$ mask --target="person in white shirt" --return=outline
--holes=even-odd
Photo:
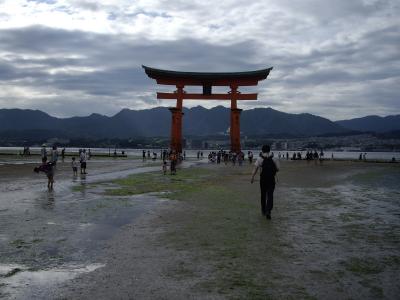
[[[55,165],[53,166],[56,166],[58,159],[58,151],[56,146],[53,146],[51,152],[50,158],[52,163]]]
[[[80,154],[81,173],[82,174],[87,174],[86,171],[86,166],[87,168],[86,164],[87,158],[86,153],[86,149],[83,149],[83,150]]]

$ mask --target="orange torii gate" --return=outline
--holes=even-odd
[[[239,86],[256,86],[259,81],[267,78],[272,68],[246,72],[213,73],[205,72],[183,72],[158,69],[142,66],[149,77],[156,80],[157,84],[166,85],[174,85],[178,89],[172,93],[167,93],[157,92],[157,99],[176,99],[176,107],[169,108],[172,114],[171,139],[171,149],[181,154],[182,150],[182,118],[183,114],[182,110],[183,104],[183,100],[231,100],[230,132],[231,151],[238,152],[241,150],[240,137],[240,114],[242,110],[237,108],[237,100],[257,100],[257,93],[253,93],[243,94],[238,91]],[[203,86],[203,94],[189,93],[184,92],[184,86]],[[230,87],[230,91],[225,94],[212,94],[212,86],[226,86]]]

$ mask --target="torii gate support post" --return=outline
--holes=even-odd
[[[237,99],[238,94],[239,94],[237,90],[238,86],[234,85],[230,85],[231,89],[230,93],[231,97],[231,104],[230,125],[230,133],[231,151],[237,153],[241,151],[240,134],[240,114],[242,110],[237,108]]]
[[[182,153],[182,119],[183,113],[182,109],[183,105],[183,95],[184,91],[183,90],[184,86],[182,85],[176,85],[177,89],[176,94],[177,103],[176,101],[176,107],[172,107],[168,109],[172,112],[171,133],[171,141],[170,148],[177,153]]]
[[[231,109],[231,127],[230,133],[231,147],[231,151],[237,153],[241,151],[240,134],[240,114],[242,110],[243,109],[239,109],[235,108],[237,109]]]

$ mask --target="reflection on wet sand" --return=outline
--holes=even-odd
[[[54,209],[55,205],[55,192],[52,190],[45,193],[44,192],[44,196],[41,200],[40,198],[38,199],[41,203],[41,207],[46,210],[50,209]]]

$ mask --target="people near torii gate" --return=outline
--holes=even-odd
[[[240,151],[237,156],[238,156],[238,162],[239,166],[242,166],[242,164],[244,160],[244,153],[241,151]]]
[[[274,161],[270,153],[270,146],[265,144],[262,148],[262,155],[256,160],[254,169],[252,175],[251,179],[251,183],[254,183],[254,178],[259,168],[260,170],[260,179],[261,201],[261,209],[262,215],[265,215],[267,219],[271,219],[271,212],[273,208],[273,195],[275,187],[275,178],[276,174],[279,170],[279,161]]]
[[[167,159],[167,151],[165,148],[162,153],[162,159],[165,160]]]
[[[229,160],[229,156],[228,152],[225,152],[224,155],[224,161],[225,165],[227,165]]]
[[[237,157],[237,153],[236,152],[232,152],[232,163],[234,167],[236,164]]]
[[[177,158],[178,160],[176,152],[174,150],[172,151],[171,152],[171,153],[169,157],[170,161],[170,174],[172,175],[176,175],[176,170]]]
[[[217,164],[220,164],[221,160],[221,157],[222,153],[220,150],[217,154]]]

